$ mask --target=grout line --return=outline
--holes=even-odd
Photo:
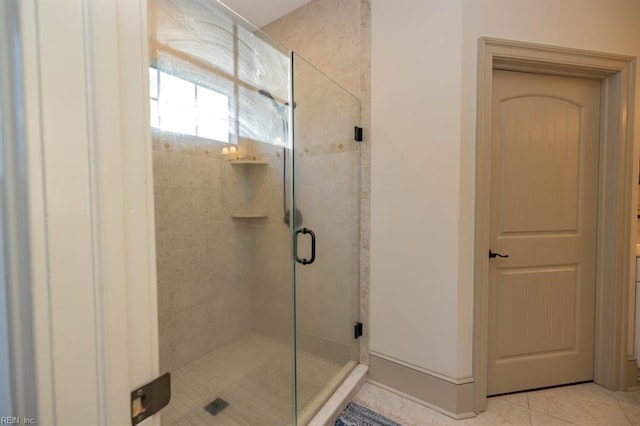
[[[564,422],[575,426],[580,426],[568,420],[552,414],[538,410],[531,409],[529,410],[530,412],[534,411],[536,412],[544,415]]]
[[[628,422],[629,422],[629,425],[632,426],[633,424],[632,420],[631,419],[628,414],[622,406],[621,407],[620,400],[617,398],[615,398],[615,399],[617,403],[619,408],[620,408]],[[615,395],[613,396],[615,397]]]

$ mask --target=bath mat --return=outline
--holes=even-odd
[[[403,426],[371,410],[356,403],[351,402],[335,423],[335,426]]]

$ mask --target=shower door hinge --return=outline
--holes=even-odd
[[[356,142],[360,142],[363,141],[363,128],[361,127],[355,126],[354,129],[354,139]]]
[[[131,392],[131,411],[132,425],[136,425],[140,423],[144,420],[153,415],[169,404],[171,397],[171,387],[170,372],[165,374],[142,386],[136,389]]]
[[[356,322],[355,326],[354,327],[354,339],[357,339],[363,335],[363,324],[360,322]]]

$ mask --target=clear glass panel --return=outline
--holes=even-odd
[[[285,137],[285,131],[287,123],[287,110],[286,101],[276,100],[248,88],[240,87],[239,130],[241,138],[245,138],[266,143],[277,145],[281,145]]]
[[[293,292],[293,269],[291,263],[291,234],[282,217],[290,202],[291,159],[289,148],[285,147],[290,64],[288,53],[271,44],[262,34],[215,2],[200,0],[153,0],[149,2],[151,53],[150,103],[153,149],[157,258],[160,359],[161,370],[173,372],[173,393],[171,405],[162,412],[163,424],[198,424],[285,425],[294,423]],[[218,402],[219,414],[213,416],[204,408],[218,397],[229,405]]]
[[[360,124],[360,104],[358,100],[297,55],[293,53],[294,133],[294,205],[301,220],[297,225],[297,258],[310,260],[312,256],[312,240],[310,230],[315,234],[315,260],[309,264],[296,263],[295,276],[296,300],[296,363],[298,424],[306,424],[356,364],[358,357],[358,342],[354,337],[354,325],[358,317],[359,254],[359,145],[354,140],[354,127]]]
[[[289,86],[288,81],[283,81],[279,72],[282,68],[288,68],[290,60],[288,55],[283,55],[281,50],[280,50],[265,40],[261,34],[249,29],[243,28],[238,28],[238,36],[239,40],[238,49],[238,56],[239,62],[238,66],[239,74],[241,80],[254,86],[260,87],[281,101],[289,99]]]

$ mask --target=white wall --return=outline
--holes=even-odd
[[[382,0],[372,2],[372,88],[371,281],[371,351],[392,357],[452,377],[456,375],[457,331],[459,199],[460,127],[461,33],[462,0],[444,1],[404,0],[391,2]]]
[[[482,36],[494,37],[640,56],[640,2],[632,0],[605,1],[599,0],[452,0],[372,0],[372,181],[371,350],[459,380],[472,375],[473,277],[477,39]]]

